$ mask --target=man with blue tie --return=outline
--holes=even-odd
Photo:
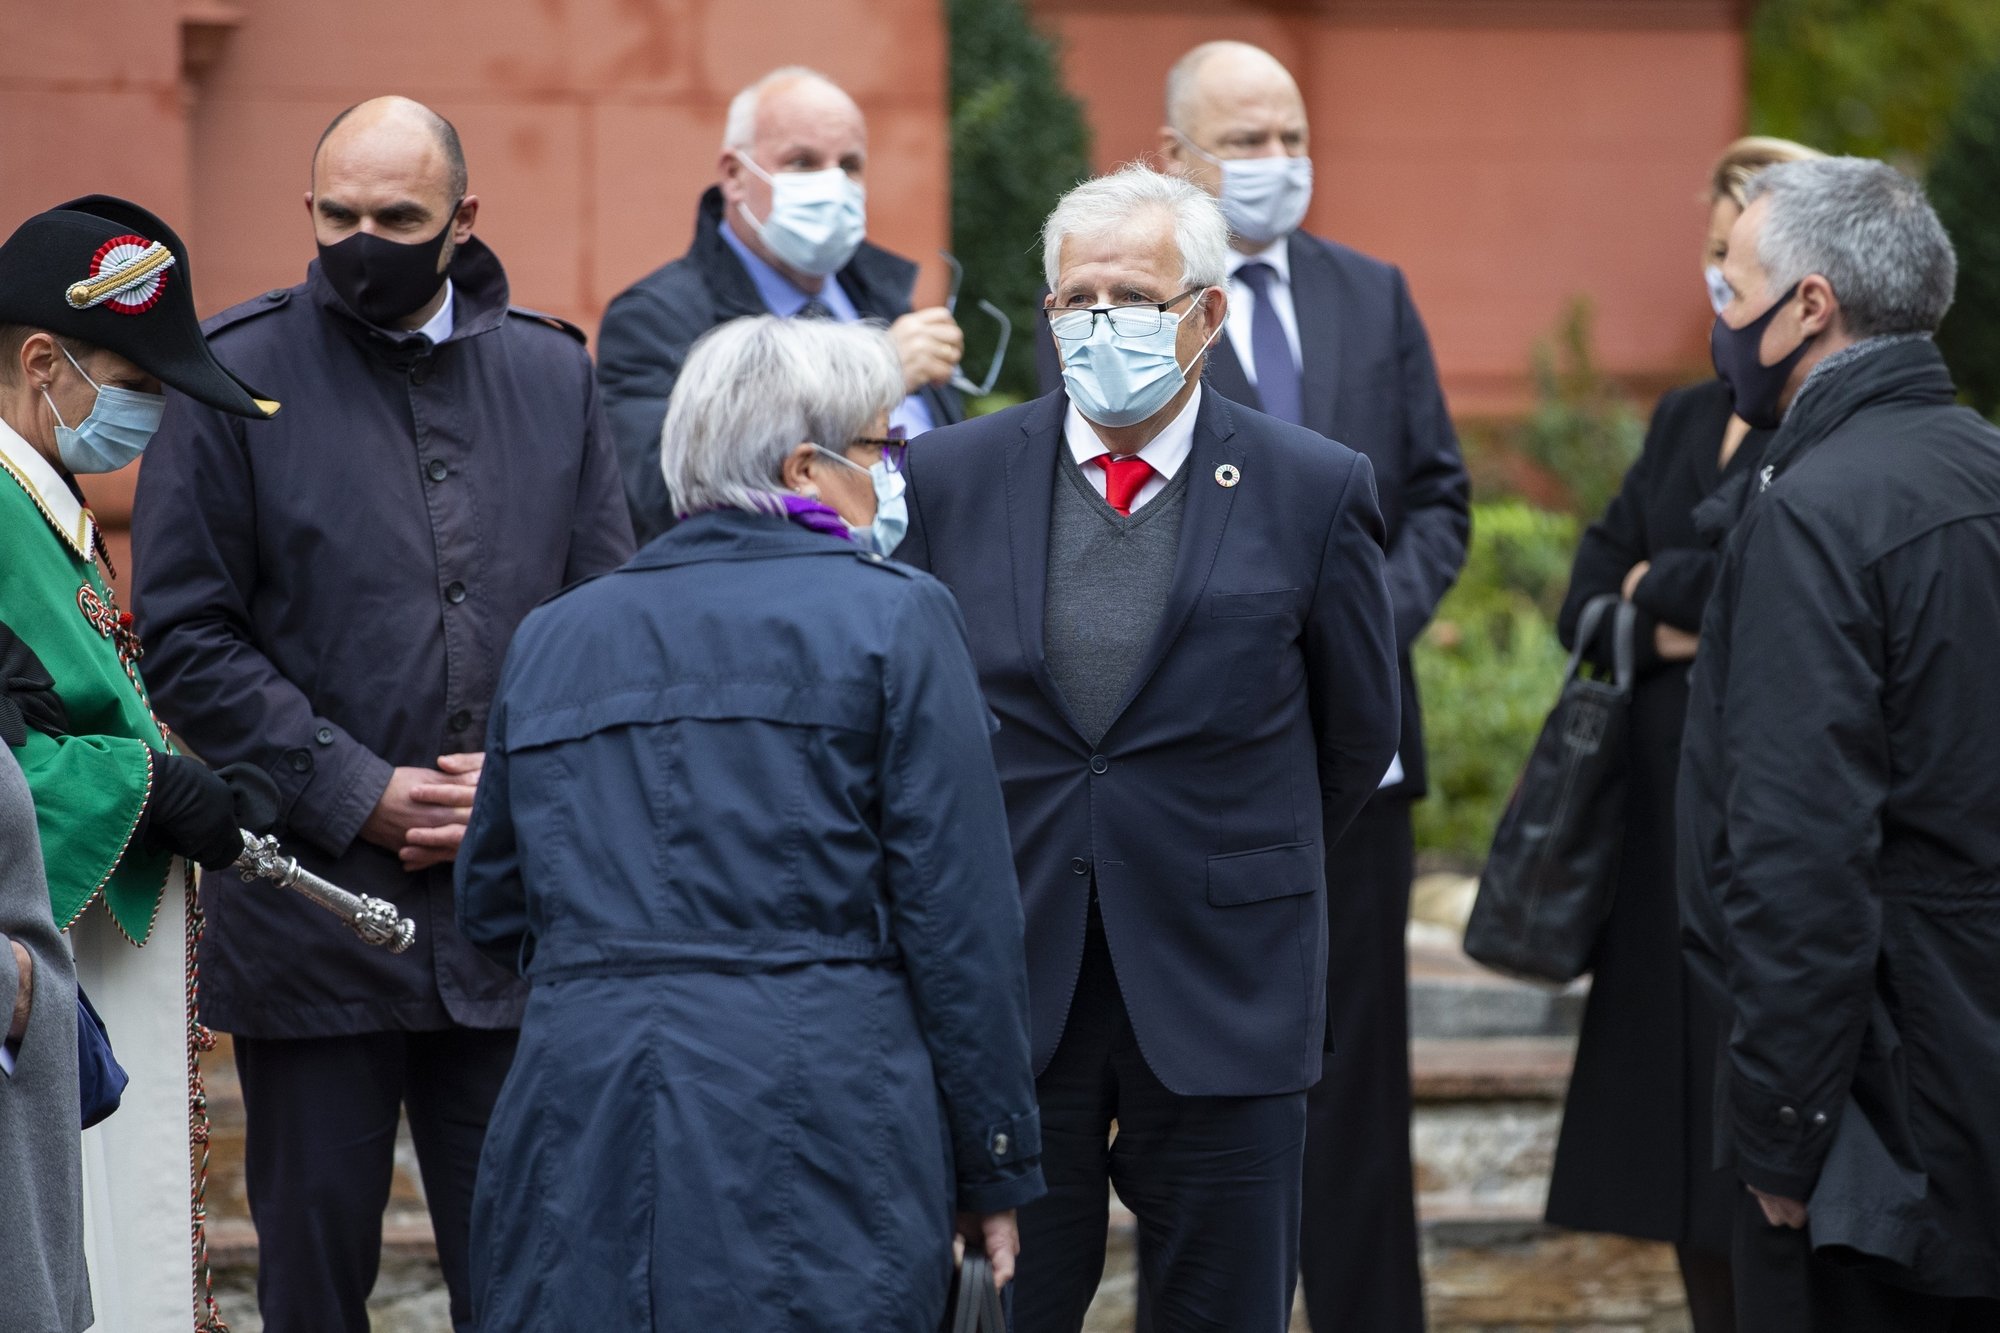
[[[938,576],[957,595],[989,706],[1024,906],[1046,1197],[1022,1210],[1015,1333],[1075,1333],[1102,1277],[1110,1184],[1138,1217],[1141,1284],[1158,1333],[1216,1329],[1278,1333],[1287,1327],[1297,1269],[1307,1089],[1318,1080],[1326,1026],[1326,849],[1373,794],[1399,740],[1395,632],[1369,461],[1315,433],[1231,403],[1202,385],[1202,367],[1227,318],[1227,230],[1216,201],[1186,180],[1134,167],[1078,186],[1059,203],[1043,231],[1049,326],[1062,358],[1062,389],[1007,411],[932,433],[908,454],[910,532],[897,557]]]
[[[1310,1096],[1301,1275],[1314,1329],[1420,1333],[1424,1325],[1412,1180],[1405,932],[1414,862],[1410,803],[1424,794],[1426,773],[1420,707],[1408,652],[1463,565],[1468,534],[1468,483],[1424,328],[1399,270],[1299,228],[1311,198],[1313,171],[1304,103],[1288,70],[1267,52],[1242,43],[1214,42],[1190,50],[1169,72],[1159,150],[1172,167],[1219,198],[1232,233],[1228,335],[1216,347],[1208,385],[1221,395],[1306,427],[1368,455],[1374,467],[1387,535],[1387,577],[1394,609],[1402,688],[1402,738],[1381,790],[1329,854],[1329,1049],[1325,1076]]]
[[[635,534],[642,545],[674,522],[659,464],[660,435],[671,393],[692,343],[719,323],[750,315],[881,321],[898,350],[909,395],[891,416],[891,431],[907,438],[963,418],[962,404],[949,383],[963,352],[963,335],[943,307],[911,310],[917,265],[865,241],[867,138],[863,115],[850,96],[823,75],[799,66],[770,71],[738,94],[729,105],[717,179],[699,201],[694,241],[685,255],[640,279],[611,302],[600,327],[598,373],[602,400],[617,448]]]

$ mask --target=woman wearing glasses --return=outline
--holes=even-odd
[[[534,611],[514,640],[496,700],[479,798],[457,863],[459,921],[467,936],[532,983],[518,1054],[494,1115],[480,1169],[472,1262],[477,1327],[490,1333],[536,1328],[841,1328],[934,1333],[944,1312],[953,1227],[1012,1275],[1016,1207],[1042,1193],[1018,891],[983,703],[955,603],[940,584],[855,542],[882,519],[881,481],[902,458],[882,422],[905,388],[886,336],[861,325],[755,318],[721,326],[692,349],[664,423],[663,469],[680,521],[623,567]]]

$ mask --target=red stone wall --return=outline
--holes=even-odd
[[[871,237],[926,264],[921,292],[941,297],[944,277],[934,257],[948,238],[948,128],[942,7],[933,0],[246,0],[117,0],[48,4],[0,1],[0,235],[27,215],[84,192],[123,193],[160,213],[189,240],[198,304],[204,315],[301,277],[314,248],[303,200],[316,136],[338,110],[368,96],[395,91],[424,100],[459,126],[481,211],[478,230],[507,264],[516,300],[594,328],[605,303],[628,283],[686,249],[699,193],[712,180],[728,98],[761,73],[788,62],[819,67],[854,94],[869,119]],[[136,469],[88,484],[107,527],[123,527]]]
[[[1516,411],[1525,401],[1529,348],[1552,330],[1571,298],[1588,296],[1596,311],[1596,347],[1606,368],[1646,385],[1670,382],[1705,365],[1709,315],[1700,274],[1706,170],[1744,122],[1741,16],[1733,0],[1035,0],[1039,13],[1064,45],[1066,82],[1086,100],[1100,168],[1145,155],[1157,143],[1165,71],[1178,56],[1202,41],[1231,37],[1265,46],[1293,69],[1308,103],[1317,181],[1308,227],[1404,267],[1429,327],[1456,413]]]

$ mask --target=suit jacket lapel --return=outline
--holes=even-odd
[[[1080,736],[1082,731],[1047,666],[1045,644],[1045,630],[1048,556],[1058,449],[1063,448],[1063,425],[1068,405],[1067,395],[1057,392],[1041,399],[1037,410],[1024,415],[1020,438],[1011,443],[1006,460],[1008,527],[1018,633],[1032,676],[1052,705]]]
[[[1287,244],[1291,273],[1291,292],[1300,337],[1302,372],[1301,385],[1303,426],[1333,438],[1336,399],[1339,391],[1341,344],[1337,282],[1321,251],[1302,232],[1294,231]]]
[[[1244,369],[1234,350],[1230,337],[1226,330],[1216,340],[1208,353],[1205,375],[1205,384],[1229,400],[1262,411],[1261,398]]]
[[[1171,588],[1160,624],[1107,731],[1108,736],[1154,674],[1181,633],[1207,587],[1238,487],[1221,485],[1214,474],[1225,463],[1243,468],[1243,456],[1236,444],[1230,410],[1226,400],[1205,388],[1198,408],[1191,451],[1183,466],[1188,472],[1188,487]]]

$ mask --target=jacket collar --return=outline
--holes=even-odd
[[[768,313],[751,277],[720,232],[725,207],[719,186],[711,185],[698,203],[695,238],[689,253],[714,302],[718,322],[748,315]],[[908,312],[918,266],[865,240],[848,263],[835,276],[863,318],[893,319]]]
[[[724,508],[697,514],[682,520],[643,547],[625,567],[629,570],[660,569],[701,562],[768,559],[793,555],[859,555],[860,547],[839,537],[811,531],[783,517]]]
[[[446,272],[453,288],[454,328],[445,345],[487,333],[501,325],[508,310],[510,293],[505,271],[494,252],[475,235],[458,247]],[[394,361],[428,351],[430,345],[413,331],[386,330],[364,320],[346,305],[323,274],[318,259],[309,262],[306,285],[310,298],[353,338],[376,353]]]
[[[0,468],[27,493],[45,519],[67,546],[87,563],[94,562],[96,528],[92,515],[72,491],[60,472],[4,421],[0,421]]]
[[[1698,535],[1717,544],[1733,529],[1761,493],[1805,455],[1866,408],[1893,405],[1951,405],[1957,395],[1946,363],[1931,338],[1919,337],[1889,341],[1809,378],[1769,442],[1762,468],[1733,477],[1693,511]]]

